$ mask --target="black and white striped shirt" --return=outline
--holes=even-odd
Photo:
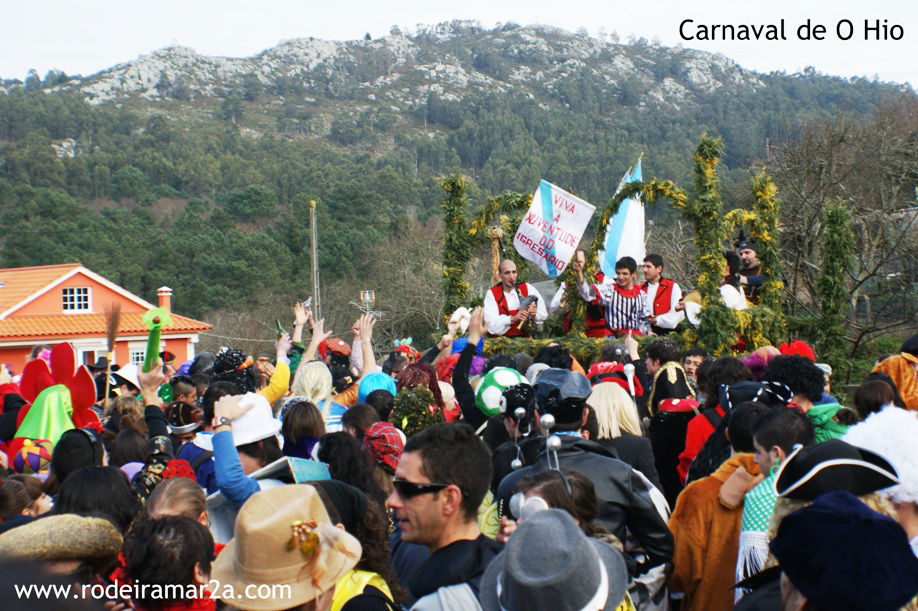
[[[605,277],[602,283],[590,286],[585,283],[579,287],[580,294],[586,300],[603,307],[607,323],[612,330],[626,331],[631,330],[644,334],[649,328],[645,317],[649,312],[646,295],[637,284],[629,290],[622,289],[611,277]]]

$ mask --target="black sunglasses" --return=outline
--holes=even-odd
[[[395,477],[393,481],[394,488],[403,499],[408,499],[422,494],[439,492],[449,486],[449,484],[433,483],[416,483],[401,478]]]

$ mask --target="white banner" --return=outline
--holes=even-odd
[[[514,236],[514,246],[521,256],[536,265],[550,277],[556,277],[562,272],[571,259],[595,209],[593,205],[542,179],[533,197],[531,207],[524,217]]]

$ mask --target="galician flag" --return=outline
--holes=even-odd
[[[645,256],[645,220],[644,207],[639,194],[621,202],[618,212],[610,220],[606,229],[606,237],[603,244],[603,248],[597,253],[597,261],[603,273],[614,277],[616,261],[623,257],[628,256],[634,258],[639,268]],[[626,183],[642,180],[641,159],[639,158],[635,166],[624,175],[619,184],[616,195]]]

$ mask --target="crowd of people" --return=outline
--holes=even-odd
[[[282,334],[270,362],[228,347],[178,364],[165,352],[149,372],[133,364],[95,372],[96,401],[89,406],[75,384],[69,344],[36,347],[32,357],[49,362],[47,377],[3,374],[0,467],[0,575],[8,608],[206,609],[459,610],[525,610],[918,609],[918,334],[905,339],[899,352],[879,359],[870,374],[840,402],[832,387],[831,371],[802,340],[759,348],[744,355],[715,357],[667,337],[691,310],[678,285],[665,277],[660,256],[647,255],[640,285],[634,259],[619,260],[615,278],[583,277],[583,253],[577,253],[578,295],[587,302],[586,334],[605,338],[595,362],[581,362],[559,343],[547,342],[534,353],[483,355],[486,336],[525,336],[549,314],[565,309],[563,290],[547,305],[532,285],[518,282],[513,261],[501,262],[499,282],[485,295],[484,307],[456,312],[440,341],[423,352],[402,341],[388,351],[374,341],[375,318],[365,313],[353,324],[351,342],[334,335],[300,303],[293,308],[293,335]],[[754,243],[725,255],[726,300],[762,283]],[[26,584],[80,586],[67,600],[16,594],[12,588]],[[47,440],[25,434],[47,430]]]

